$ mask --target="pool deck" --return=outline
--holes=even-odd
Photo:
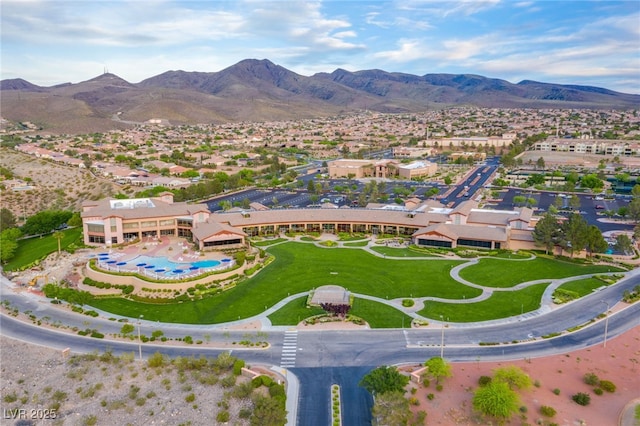
[[[100,281],[115,283],[123,283],[123,279],[131,282],[138,291],[140,287],[152,288],[159,286],[166,288],[171,285],[167,283],[159,284],[148,282],[142,279],[129,276],[114,275],[102,271],[123,272],[135,272],[153,279],[173,279],[183,281],[175,285],[180,288],[192,286],[202,281],[199,277],[203,277],[207,271],[221,271],[221,273],[208,277],[207,281],[224,278],[224,271],[235,265],[235,262],[228,262],[229,256],[224,253],[214,251],[208,252],[200,252],[196,250],[183,238],[165,237],[157,239],[149,239],[130,245],[111,249],[104,247],[95,249],[88,257],[97,259],[102,253],[113,263],[99,262],[99,270],[84,270],[83,275],[91,277]],[[155,270],[144,270],[144,268],[130,265],[118,265],[118,263],[130,261],[140,256],[163,257],[172,262],[187,264],[212,260],[222,263],[218,266],[190,271],[185,269],[184,273],[159,275]],[[97,293],[95,288],[79,285],[82,289]],[[238,270],[233,270],[234,274],[240,271]],[[240,270],[244,269],[244,264]]]

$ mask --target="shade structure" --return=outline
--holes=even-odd
[[[224,262],[231,262],[231,259],[227,258],[225,258],[220,261]]]
[[[188,270],[196,270],[200,268],[197,266],[192,266],[188,268],[190,269]]]
[[[118,266],[122,266],[127,264],[127,262],[119,262],[115,264]]]
[[[180,269],[176,269],[171,272],[178,274],[185,272],[184,271]]]
[[[118,263],[114,260],[110,260],[110,261],[105,262],[108,264],[113,264]]]
[[[153,269],[156,267],[153,265],[148,265],[143,268],[147,269]]]
[[[160,269],[156,269],[154,272],[158,273],[165,272],[165,269],[161,268]]]
[[[137,267],[141,267],[146,266],[146,263],[140,263],[136,264]]]

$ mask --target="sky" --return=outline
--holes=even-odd
[[[299,74],[307,76],[340,68],[352,71],[372,69],[421,75],[435,73],[476,74],[516,83],[525,80],[601,87],[627,93],[640,94],[640,1],[553,0],[537,1],[502,0],[292,1],[233,0],[229,1],[133,0],[64,1],[38,0],[1,0],[0,5],[0,79],[21,78],[41,86],[84,81],[108,71],[134,83],[170,70],[218,72],[244,59],[267,59]]]

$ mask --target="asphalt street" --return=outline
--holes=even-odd
[[[448,361],[498,360],[521,359],[567,352],[602,343],[606,322],[608,338],[612,338],[640,324],[640,304],[635,304],[575,332],[548,339],[540,338],[546,335],[563,331],[571,327],[588,323],[619,301],[625,289],[629,289],[640,283],[640,275],[634,270],[628,278],[589,296],[548,312],[531,313],[519,318],[476,324],[449,324],[443,329],[437,326],[432,328],[355,331],[299,331],[295,348],[295,364],[287,368],[299,378],[297,424],[315,426],[330,424],[330,384],[340,384],[342,391],[343,412],[345,424],[368,425],[372,399],[358,384],[364,374],[376,366],[423,362],[430,357],[439,356],[442,350]],[[38,327],[3,314],[0,318],[0,330],[4,335],[37,344],[59,349],[70,348],[75,352],[86,352],[110,350],[117,354],[141,350],[144,358],[158,351],[170,356],[207,355],[215,356],[226,350],[193,345],[183,347],[167,346],[145,343],[100,340]],[[122,324],[103,318],[91,318],[55,308],[48,301],[14,293],[3,279],[2,300],[9,300],[13,306],[30,310],[40,318],[46,316],[50,322],[78,324],[80,328],[95,328],[104,333],[118,333]],[[143,333],[149,336],[154,329],[162,329],[166,336],[183,336],[189,333],[195,340],[208,335],[214,342],[233,341],[246,337],[247,332],[228,330],[223,326],[195,326],[171,324],[160,324],[143,321],[141,327]],[[233,348],[232,353],[253,364],[280,365],[286,328],[272,326],[263,336],[271,345],[266,349]],[[497,346],[479,346],[478,342],[499,342]],[[521,344],[511,344],[506,342],[531,340]]]

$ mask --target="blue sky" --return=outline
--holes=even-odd
[[[1,31],[0,78],[23,78],[33,83],[46,86],[67,82],[80,82],[97,76],[106,69],[133,83],[169,70],[214,72],[248,58],[268,59],[304,76],[341,68],[351,71],[373,69],[422,75],[430,73],[469,73],[504,79],[513,83],[526,79],[546,82],[598,86],[629,93],[640,93],[640,1],[520,1],[516,0],[452,1],[413,0],[391,1],[143,1],[85,1],[4,0],[0,3]]]

